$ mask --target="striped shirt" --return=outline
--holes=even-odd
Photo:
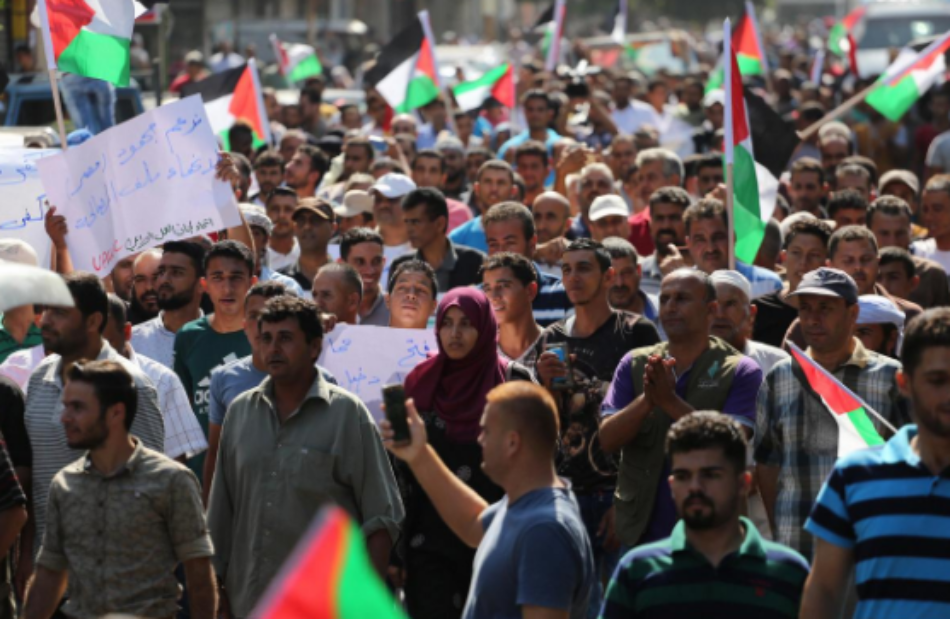
[[[773,510],[775,540],[794,549],[807,557],[812,555],[813,539],[802,530],[820,490],[837,461],[838,427],[832,416],[814,393],[802,384],[789,359],[778,362],[767,375],[758,394],[754,457],[757,464],[780,468],[776,503]],[[831,373],[898,429],[909,421],[906,401],[900,396],[896,383],[896,373],[901,367],[899,362],[867,350],[856,338],[852,357]],[[873,416],[872,421],[879,432],[887,432]]]
[[[25,411],[25,423],[31,446],[33,458],[32,479],[34,519],[36,530],[36,541],[34,548],[39,549],[43,538],[49,489],[53,478],[62,468],[80,458],[84,451],[69,449],[61,420],[63,408],[61,400],[63,385],[61,378],[61,356],[52,353],[39,365],[30,378]],[[135,364],[120,355],[103,339],[101,351],[96,360],[110,360],[122,365],[135,379],[138,395],[138,407],[131,428],[132,434],[140,438],[146,447],[161,452],[164,445],[164,421],[158,402],[157,390],[152,383]]]
[[[132,330],[131,343],[134,349],[139,353],[163,365],[171,370],[174,370],[174,344],[176,337],[176,333],[169,330],[165,327],[163,319],[164,312],[159,312],[158,316],[152,319],[134,326]],[[199,309],[199,317],[203,317],[205,313]]]
[[[950,618],[950,468],[935,476],[922,462],[910,443],[917,434],[917,426],[907,426],[881,447],[855,452],[839,460],[821,493],[805,529],[832,545],[852,550],[855,563],[855,577],[859,601],[854,615],[855,619],[883,617],[907,618]]]
[[[560,278],[543,272],[535,265],[539,276],[538,285],[538,293],[532,305],[533,315],[538,325],[544,328],[561,320],[573,313],[573,306],[570,301]]]
[[[708,619],[746,619],[797,618],[804,584],[809,568],[807,561],[791,549],[763,539],[751,521],[743,517],[741,521],[746,531],[745,537],[738,551],[724,557],[718,566],[711,565],[705,556],[691,547],[686,539],[685,524],[680,520],[669,538],[634,549],[622,559],[607,588],[600,619],[664,619],[684,617],[702,617]]]

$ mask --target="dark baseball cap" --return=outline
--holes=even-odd
[[[300,200],[293,214],[293,220],[302,212],[311,212],[328,221],[334,222],[336,218],[333,206],[328,201],[317,198],[305,198]]]
[[[850,276],[841,270],[825,267],[821,267],[804,275],[797,289],[787,297],[806,295],[812,295],[843,298],[849,306],[858,302],[858,290],[855,282]]]

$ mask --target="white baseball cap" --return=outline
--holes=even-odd
[[[19,239],[10,238],[0,239],[0,260],[34,267],[39,266],[37,252],[27,243]]]
[[[597,197],[592,204],[589,213],[589,217],[590,221],[597,221],[605,217],[614,215],[618,216],[627,217],[630,213],[627,205],[623,198],[618,195],[612,194]]]
[[[389,199],[401,198],[417,187],[411,178],[403,174],[395,173],[390,172],[384,175],[378,179],[374,185],[370,188],[370,192],[377,192]]]
[[[367,191],[359,190],[352,190],[347,192],[344,196],[342,204],[335,207],[334,210],[338,218],[344,218],[353,217],[360,214],[373,214],[373,198]]]

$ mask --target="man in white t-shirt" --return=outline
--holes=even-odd
[[[913,254],[933,260],[940,264],[944,270],[950,273],[950,175],[941,174],[933,177],[926,184],[921,201],[921,223],[927,228],[930,238],[913,243],[911,249]]]
[[[612,112],[612,119],[621,133],[631,135],[645,125],[649,125],[659,130],[661,122],[660,116],[653,107],[648,104],[632,98],[639,85],[639,79],[632,75],[624,75],[615,80],[612,96],[614,103],[614,108]]]

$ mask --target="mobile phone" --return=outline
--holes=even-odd
[[[545,343],[545,350],[556,354],[561,362],[567,366],[568,375],[565,377],[557,377],[552,380],[551,388],[557,390],[566,390],[574,387],[573,376],[573,370],[570,355],[570,348],[568,342],[557,342],[555,343]]]
[[[409,444],[411,441],[411,436],[408,425],[407,410],[405,406],[406,397],[403,385],[399,383],[386,385],[382,389],[382,391],[385,406],[385,414],[394,432],[393,441],[397,444]]]

